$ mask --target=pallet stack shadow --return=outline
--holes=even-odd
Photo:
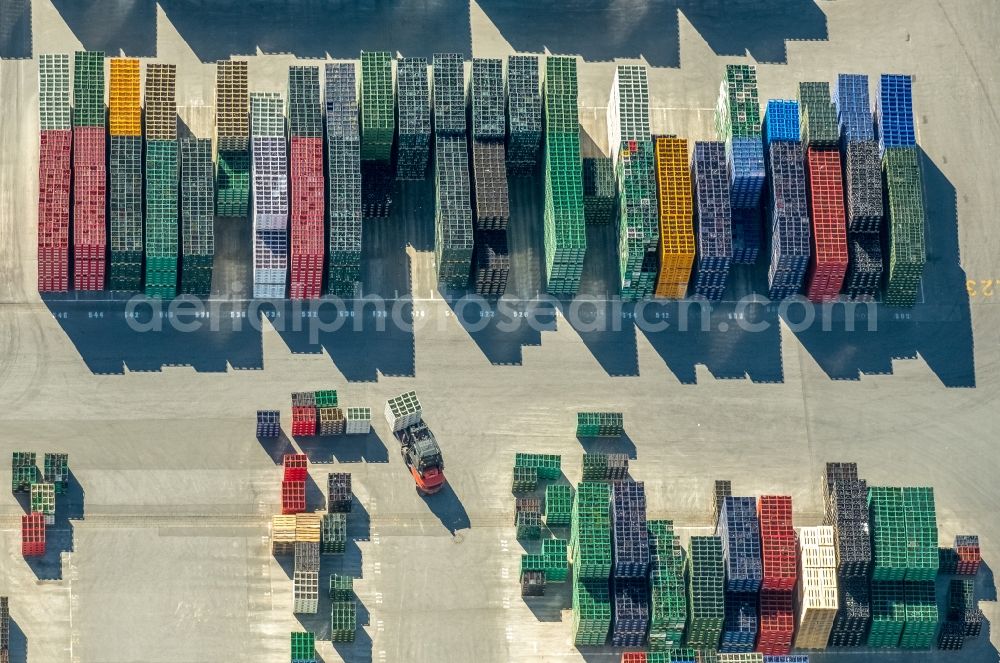
[[[503,64],[501,59],[474,58],[472,62],[472,71],[469,94],[470,116],[472,126],[470,146],[473,180],[474,245],[472,263],[472,284],[477,294],[492,298],[501,297],[505,292],[510,265],[507,231],[510,215],[509,195],[504,140],[506,132]]]
[[[764,118],[763,130],[769,186],[768,211],[771,256],[768,275],[769,299],[778,300],[798,295],[802,289],[810,256],[810,229],[804,159],[800,134],[798,102],[790,100],[769,100]]]
[[[760,206],[765,178],[764,154],[756,70],[753,65],[727,65],[716,108],[715,121],[718,140],[725,143],[726,163],[730,188],[732,259],[733,264],[755,264],[761,245],[761,229]]]
[[[758,498],[758,514],[761,542],[761,589],[759,599],[759,638],[755,651],[767,655],[787,655],[790,651],[794,629],[793,599],[799,573],[797,536],[793,528],[792,501],[790,496],[765,496]]]
[[[428,77],[428,64],[425,58],[400,58],[397,62],[396,88],[398,136],[396,144],[396,180],[413,181],[426,179],[428,163],[430,158],[431,124],[430,92]]]
[[[802,140],[805,152],[809,213],[812,223],[810,260],[806,280],[806,296],[815,303],[837,300],[842,287],[848,264],[842,164],[838,147],[839,133],[835,108],[831,99],[829,84],[825,82],[804,82],[799,84],[798,97]]]
[[[285,298],[288,264],[288,163],[282,98],[278,92],[255,92],[250,94],[251,124],[252,230],[254,243],[253,294],[254,298]]]
[[[178,222],[179,162],[177,130],[176,83],[176,66],[171,64],[148,63],[146,67],[145,90],[145,202],[146,208],[145,243],[145,295],[167,299],[176,297],[178,281],[178,250],[179,226]]]
[[[652,297],[658,273],[659,227],[658,203],[654,173],[654,147],[649,128],[649,95],[646,68],[640,65],[618,65],[613,81],[607,113],[608,139],[612,158],[615,163],[617,183],[619,283],[622,300],[636,301]]]
[[[216,62],[216,147],[217,151],[216,184],[217,191],[216,206],[218,216],[226,217],[247,218],[249,209],[250,181],[249,139],[250,133],[249,118],[248,61],[221,60]]]
[[[840,131],[840,146],[843,163],[847,226],[848,268],[845,281],[845,292],[852,300],[871,301],[880,290],[883,271],[882,244],[882,220],[884,213],[882,177],[870,103],[868,76],[859,74],[839,74],[834,93]]]
[[[471,268],[474,239],[467,140],[464,64],[461,54],[445,54],[433,55],[433,80],[432,84],[434,129],[435,207],[435,255],[439,288],[463,289],[468,286]]]
[[[181,260],[180,293],[206,298],[211,292],[215,247],[214,234],[215,205],[211,139],[186,137],[180,140],[181,190]]]
[[[108,288],[113,291],[137,292],[142,289],[143,236],[142,113],[140,98],[140,67],[138,58],[110,58],[109,111],[110,153],[109,163],[110,259],[108,271]]]
[[[21,552],[23,557],[40,557],[45,555],[46,547],[46,526],[54,524],[56,509],[56,496],[66,494],[68,490],[69,480],[68,455],[63,453],[45,453],[43,459],[43,472],[39,472],[36,462],[36,452],[13,452],[11,468],[12,476],[11,488],[14,493],[29,493],[30,511],[21,517]]]
[[[536,171],[542,136],[542,103],[539,81],[539,60],[537,56],[519,55],[510,55],[507,60],[506,91],[506,162],[509,175],[515,177],[529,176]]]
[[[715,533],[722,541],[725,584],[723,603],[724,619],[719,651],[730,653],[749,653],[753,651],[759,628],[759,620],[757,612],[757,598],[762,582],[762,571],[760,525],[755,498],[727,496],[723,498]]]
[[[106,227],[106,135],[104,51],[77,51],[74,55],[72,124],[73,122],[73,269],[74,289],[84,291],[99,291],[105,288],[107,242]]]
[[[361,145],[362,214],[364,218],[388,218],[391,210],[394,176],[391,163],[395,130],[395,92],[392,69],[393,57],[388,51],[361,51],[361,65],[360,133]]]
[[[292,419],[292,435],[296,437],[315,436],[326,436],[348,434],[369,434],[371,424],[371,409],[364,407],[340,407],[337,390],[321,390],[313,392],[295,392],[291,393]]]
[[[660,266],[655,292],[656,297],[682,299],[686,295],[695,257],[695,239],[694,232],[691,175],[687,139],[659,136],[655,138],[656,169],[659,218],[660,250]]]
[[[39,292],[66,292],[69,288],[71,154],[73,139],[73,126],[71,117],[69,56],[65,54],[40,54],[38,67],[39,103],[39,167],[37,253],[38,257],[37,284]]]
[[[823,482],[825,509],[824,524],[833,527],[837,567],[836,576],[838,595],[838,608],[828,641],[831,647],[858,647],[865,644],[872,613],[871,595],[869,578],[872,562],[871,532],[867,501],[868,487],[864,479],[859,479],[856,463],[827,463]]]
[[[352,297],[358,292],[361,276],[362,232],[362,190],[360,148],[361,144],[358,113],[355,66],[351,63],[327,63],[325,73],[325,118],[327,149],[326,172],[328,229],[327,293],[341,297]]]
[[[582,164],[580,148],[578,104],[577,62],[575,57],[549,55],[546,59],[543,95],[544,103],[544,169],[545,187],[543,236],[547,292],[557,296],[574,296],[579,288],[587,242],[585,227],[583,199]]]
[[[288,89],[288,116],[290,139],[289,161],[290,187],[290,272],[289,295],[291,299],[315,299],[320,296],[322,288],[325,247],[325,228],[323,156],[323,126],[320,103],[319,68],[314,66],[293,66],[289,68]]]
[[[880,88],[876,106],[876,115],[887,205],[888,227],[888,272],[886,282],[885,301],[889,306],[912,307],[916,302],[917,293],[926,259],[924,194],[919,163],[920,156],[916,145],[912,105],[911,76],[883,74],[880,79]]]
[[[717,141],[707,142],[699,141],[695,143],[692,171],[694,182],[696,217],[696,236],[697,252],[694,289],[695,294],[714,301],[722,300],[732,261],[732,222],[729,179],[726,170],[725,144]]]

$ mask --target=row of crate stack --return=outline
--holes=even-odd
[[[317,614],[319,607],[320,556],[345,554],[347,540],[347,520],[353,506],[353,493],[350,473],[329,473],[327,479],[328,496],[326,512],[308,512],[306,484],[309,480],[309,463],[306,454],[287,454],[283,456],[281,491],[281,515],[273,515],[271,530],[272,552],[274,556],[293,555],[293,612],[297,614]],[[354,594],[352,577],[335,574],[330,574],[329,581],[331,636],[334,642],[354,642],[356,628],[356,598]],[[293,633],[293,653],[296,638]]]
[[[10,663],[10,624],[9,601],[8,596],[0,596],[0,663]]]
[[[671,520],[648,519],[645,485],[629,478],[627,454],[586,454],[583,458],[583,480],[574,487],[561,480],[561,456],[518,452],[513,467],[516,536],[525,548],[519,573],[522,597],[544,596],[546,584],[564,582],[571,574],[574,642],[579,646],[645,647],[652,653],[670,653],[682,661],[685,651],[706,651],[753,660],[796,652],[863,647],[901,650],[960,649],[966,638],[979,636],[984,619],[976,604],[973,577],[981,564],[978,536],[958,535],[953,548],[939,549],[934,489],[923,487],[869,487],[853,463],[828,463],[822,480],[826,506],[823,525],[794,528],[791,496],[733,496],[731,482],[718,480],[715,487],[715,535],[692,535],[685,550]],[[934,581],[942,574],[957,575],[950,582],[947,607],[939,610]],[[568,545],[563,558],[552,557],[565,541]],[[569,526],[568,542],[557,532]]]
[[[38,469],[36,452],[14,451],[12,455],[11,471],[12,475],[11,488],[13,493],[27,493],[29,497],[29,513],[21,516],[21,552],[24,557],[38,557],[46,555],[46,526],[53,525],[55,521],[57,495],[66,495],[69,487],[69,468],[68,455],[64,453],[44,453],[42,471]]]
[[[307,392],[292,392],[291,397],[292,437],[302,437],[344,435],[367,435],[371,429],[371,409],[366,407],[353,407],[339,406],[337,391],[332,389]],[[280,436],[280,412],[276,410],[258,410],[257,415],[257,436],[263,438],[273,438]]]
[[[546,291],[563,297],[578,294],[587,244],[586,223],[614,224],[618,269],[615,287],[625,301],[693,296],[722,300],[734,265],[754,265],[763,251],[768,263],[767,292],[772,300],[801,295],[816,303],[840,297],[914,306],[926,258],[924,197],[913,117],[911,76],[882,74],[872,109],[867,75],[839,74],[835,83],[800,82],[795,99],[770,99],[762,108],[754,65],[727,65],[715,110],[715,142],[651,134],[649,85],[645,65],[617,65],[605,118],[610,157],[582,156],[576,57],[516,56],[472,59],[468,86],[463,55],[451,53],[399,60],[386,50],[360,53],[360,84],[355,63],[326,63],[323,85],[318,66],[290,66],[286,92],[248,92],[246,61],[217,62],[214,183],[210,139],[177,138],[176,66],[148,62],[142,95],[137,59],[111,58],[107,116],[103,52],[75,52],[71,77],[69,55],[40,56],[39,291],[84,290],[140,291],[159,297],[211,294],[214,216],[252,218],[254,296],[262,298],[354,297],[360,293],[363,220],[389,217],[396,183],[425,179],[433,150],[435,201],[435,262],[439,286],[493,298],[504,295],[511,263],[507,232],[511,209],[508,177],[532,175],[541,154],[544,189],[542,220]]]

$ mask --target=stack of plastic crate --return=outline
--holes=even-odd
[[[725,653],[752,653],[755,644],[759,623],[757,611],[758,598],[756,594],[743,592],[726,592],[724,597],[725,603],[725,615],[721,641],[719,647],[719,651]]]
[[[280,410],[257,410],[256,437],[264,439],[271,439],[279,437],[280,433]]]
[[[578,292],[586,248],[586,238],[583,201],[582,164],[580,149],[578,105],[577,64],[575,57],[549,55],[546,59],[543,96],[545,121],[544,166],[545,190],[543,236],[547,292],[559,296],[573,296]]]
[[[695,240],[693,224],[691,173],[688,156],[688,140],[683,138],[655,137],[657,183],[659,200],[660,240],[660,270],[655,292],[656,297],[683,299],[687,291],[695,256]]]
[[[106,232],[106,138],[104,51],[77,51],[74,58],[73,95],[73,232],[74,288],[78,290],[103,290],[105,286],[107,241]]]
[[[888,222],[888,275],[886,283],[885,302],[892,306],[911,307],[915,304],[924,265],[926,261],[925,228],[925,212],[923,200],[923,189],[919,164],[919,157],[916,147],[887,147],[884,152],[882,161],[885,180]]]
[[[347,514],[341,513],[328,513],[322,515],[320,523],[320,530],[321,554],[344,554],[346,549],[346,542],[347,538],[346,529],[346,524]]]
[[[146,67],[145,90],[146,185],[145,270],[145,292],[147,296],[170,298],[176,296],[178,281],[178,251],[179,239],[178,206],[179,162],[176,108],[176,65],[149,63]]]
[[[953,572],[959,575],[975,576],[978,572],[982,561],[979,539],[978,535],[964,534],[966,535],[956,535],[953,548],[957,558],[955,568]]]
[[[628,473],[628,458],[627,454],[588,453],[583,455],[583,480],[602,480],[619,481],[626,480]]]
[[[934,580],[904,581],[905,620],[900,640],[900,648],[924,650],[929,649],[933,646],[938,630],[940,617],[936,601]]]
[[[250,95],[251,113],[251,146],[252,218],[254,245],[253,294],[255,298],[285,298],[288,266],[288,175],[283,102],[279,93],[254,92]]]
[[[54,524],[55,509],[55,489],[53,484],[45,482],[38,482],[32,484],[30,488],[30,509],[31,513],[37,513],[42,515],[46,525],[50,525]]]
[[[9,653],[10,643],[10,622],[8,597],[4,596],[0,596],[0,663],[9,663],[10,657]]]
[[[180,142],[181,187],[181,268],[180,293],[206,297],[211,291],[215,247],[214,232],[215,205],[211,139],[183,138]]]
[[[559,527],[565,527],[571,525],[572,503],[572,489],[569,485],[561,484],[551,484],[546,486],[545,491],[544,516],[546,526],[550,528]]]
[[[650,564],[650,555],[646,516],[646,500],[643,482],[623,481],[612,484],[612,534],[614,602],[614,617],[611,642],[616,646],[638,646],[643,643],[649,624],[649,593],[646,580]]]
[[[282,515],[290,515],[305,512],[306,506],[305,486],[308,476],[308,457],[304,454],[285,454],[283,458],[283,476],[281,487]]]
[[[142,236],[142,110],[140,100],[140,83],[139,60],[131,58],[111,58],[110,63],[109,110],[110,153],[109,163],[110,257],[108,273],[108,288],[114,291],[139,291],[142,286],[143,241]]]
[[[518,539],[537,540],[541,538],[541,501],[536,498],[516,498],[515,519],[516,535]],[[522,567],[527,566],[522,563]]]
[[[221,60],[216,63],[216,147],[218,151],[216,176],[217,198],[217,212],[219,216],[244,218],[248,216],[250,183],[249,139],[250,135],[248,79],[247,61],[231,60]]]
[[[812,223],[812,240],[810,261],[807,275],[806,296],[815,303],[836,300],[841,289],[848,265],[848,254],[843,191],[843,176],[839,151],[835,148],[809,146],[806,152],[806,167],[810,216]]]
[[[69,484],[69,477],[68,454],[62,453],[50,453],[46,452],[43,457],[43,482],[52,484],[56,495],[63,494],[67,492]]]
[[[472,131],[471,152],[474,183],[473,194],[473,209],[475,229],[473,264],[473,283],[477,294],[487,297],[500,297],[505,292],[510,263],[507,235],[510,211],[504,140],[505,136],[505,105],[502,60],[477,58],[473,60],[470,96]]]
[[[829,526],[799,528],[800,550],[800,574],[797,597],[798,625],[796,629],[794,646],[798,649],[823,649],[827,647],[839,606],[836,573],[836,558],[833,527]]]
[[[906,533],[903,509],[903,492],[901,488],[883,487],[868,487],[868,502],[872,535],[872,579],[871,586],[872,622],[867,641],[868,646],[881,648],[898,646],[905,621],[905,611],[904,580],[907,568]]]
[[[290,637],[290,647],[291,651],[290,658],[291,663],[316,663],[315,644],[315,637],[313,633],[307,632],[291,632]]]
[[[292,612],[298,614],[314,614],[318,611],[319,595],[319,542],[303,542],[297,541],[294,546],[293,597],[293,607]]]
[[[655,162],[654,145],[651,140],[641,141],[624,141],[618,152],[617,173],[618,189],[618,242],[619,274],[622,300],[637,301],[651,297],[655,288],[659,266],[659,223],[656,184],[654,177]]]
[[[435,256],[437,263],[439,285],[444,288],[463,289],[468,286],[470,274],[474,241],[467,139],[464,69],[463,57],[459,54],[434,54],[433,59],[433,91],[435,158]]]
[[[12,492],[30,492],[30,486],[40,480],[40,476],[36,464],[36,456],[35,452],[18,452],[16,451],[12,453]]]
[[[758,628],[756,609],[756,594],[760,589],[762,580],[761,535],[756,500],[751,497],[740,497],[728,496],[723,498],[715,534],[721,538],[725,571],[725,619],[721,650],[728,652],[752,652]]]
[[[41,513],[33,512],[21,516],[21,549],[23,557],[27,557],[44,556],[46,545],[46,534],[44,517]]]
[[[654,148],[649,127],[649,96],[646,69],[640,65],[618,65],[612,82],[610,99],[607,111],[608,138],[612,158],[615,162],[618,194],[618,233],[619,275],[622,300],[633,301],[652,297],[658,270],[659,230],[656,187],[654,179]]]
[[[578,484],[573,507],[570,546],[574,571],[573,583],[574,637],[577,645],[604,645],[611,625],[612,608],[608,590],[608,582],[612,567],[610,507],[610,489],[609,484],[585,481]]]
[[[430,153],[431,123],[430,95],[427,69],[428,64],[425,58],[400,58],[397,63],[396,90],[398,109],[398,139],[396,149],[396,180],[425,180]]]
[[[619,412],[577,412],[576,437],[619,437],[624,434],[623,414]]]
[[[844,171],[845,202],[847,219],[849,264],[845,282],[845,292],[850,298],[861,301],[871,301],[880,289],[883,267],[881,246],[882,220],[884,215],[883,188],[878,148],[875,139],[872,112],[870,104],[868,76],[860,74],[839,74],[834,91],[834,101],[837,111],[841,137],[841,149]]]
[[[535,172],[542,135],[542,102],[539,85],[539,61],[537,56],[519,55],[509,55],[507,61],[506,91],[507,117],[507,131],[506,154],[508,173],[513,176],[525,176]]]
[[[672,521],[650,519],[647,523],[650,563],[649,583],[650,605],[650,622],[648,636],[648,646],[651,651],[664,652],[681,646],[687,618],[687,607],[685,577],[687,561],[674,530]]]
[[[351,511],[353,500],[351,473],[328,473],[328,488],[327,511],[330,513],[347,513]]]
[[[825,82],[800,82],[798,89],[798,100],[799,104],[801,139],[807,146],[819,148],[837,148],[840,138],[837,111],[832,99],[829,83]]]
[[[688,618],[685,635],[685,646],[696,648],[716,648],[720,642],[725,616],[725,602],[724,598],[725,578],[722,540],[715,536],[694,536],[690,538],[689,553],[688,597]]]
[[[290,139],[289,162],[290,186],[290,260],[289,293],[291,299],[315,299],[321,295],[325,248],[324,233],[323,123],[320,103],[319,68],[312,66],[294,66],[289,68],[288,89],[288,114]]]
[[[938,649],[949,650],[958,650],[963,648],[966,638],[976,637],[981,633],[983,617],[975,599],[975,582],[970,579],[952,579],[949,584],[946,620],[942,625],[938,640]]]
[[[733,258],[730,191],[725,161],[725,145],[721,142],[700,142],[695,143],[693,162],[692,166],[697,214],[696,234],[697,260],[694,287],[695,293],[711,300],[721,300]]]
[[[838,611],[829,639],[830,646],[845,647],[855,647],[863,644],[871,614],[869,583],[868,578],[872,563],[872,554],[867,497],[867,483],[858,477],[856,463],[827,463],[824,484],[825,506],[825,524],[833,527],[837,565]]]
[[[760,201],[765,179],[765,171],[759,100],[757,88],[756,69],[753,65],[727,65],[716,109],[716,127],[719,140],[725,142],[732,214],[733,263],[752,264],[757,260],[761,243]]]
[[[38,292],[64,292],[69,288],[71,152],[73,139],[73,128],[71,116],[69,55],[65,54],[40,54],[38,65],[39,107],[39,152],[38,227],[37,236],[38,258],[37,282]]]
[[[567,539],[551,538],[542,542],[541,554],[543,559],[545,577],[547,582],[558,583],[563,583],[567,580],[569,571],[568,548]]]
[[[361,51],[361,84],[360,117],[362,176],[362,210],[364,218],[382,218],[390,216],[394,175],[391,164],[395,127],[395,92],[393,84],[392,63],[394,59],[391,53],[383,51],[371,52]]]
[[[769,227],[771,251],[768,281],[770,299],[782,299],[800,294],[810,257],[810,231],[805,170],[799,127],[798,102],[783,100],[769,100],[765,114],[763,132],[767,155],[768,180],[770,184],[769,209]]]
[[[792,526],[792,501],[790,496],[773,496],[763,495],[757,501],[761,543],[761,592],[759,603],[761,610],[759,618],[760,642],[757,652],[780,654],[789,650],[794,626],[791,610],[792,598],[798,575],[798,546],[796,533]],[[787,614],[781,611],[782,606],[788,606]]]
[[[939,617],[935,597],[935,580],[939,572],[938,533],[933,489],[929,487],[904,487],[902,491],[903,501],[903,516],[905,532],[906,570],[904,579],[905,621],[899,646],[906,649],[930,649],[937,632]]]
[[[329,598],[331,602],[331,641],[336,642],[354,642],[357,623],[356,596],[353,589],[353,578],[336,574],[331,574],[329,588]]]
[[[616,216],[615,206],[616,192],[617,188],[614,163],[609,157],[586,157],[582,159],[582,166],[584,213],[586,224],[603,224],[610,223]]]
[[[362,245],[362,212],[361,195],[360,136],[356,90],[356,71],[352,63],[327,63],[325,74],[325,112],[327,147],[326,173],[328,230],[328,258],[327,287],[328,293],[340,297],[353,297],[359,288]]]

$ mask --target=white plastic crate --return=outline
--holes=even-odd
[[[315,571],[299,571],[294,573],[293,582],[293,613],[300,614],[315,614],[318,610],[319,588],[319,573]]]

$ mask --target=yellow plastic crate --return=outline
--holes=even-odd
[[[141,136],[141,116],[139,60],[130,58],[110,58],[109,118],[110,132],[111,136]]]

